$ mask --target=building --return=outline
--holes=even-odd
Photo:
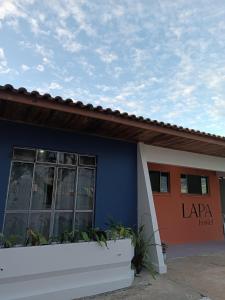
[[[48,94],[40,95],[37,91],[29,92],[24,88],[14,89],[11,85],[0,86],[0,135],[1,139],[0,156],[0,225],[4,234],[8,236],[13,235],[20,242],[24,239],[27,227],[31,227],[42,233],[46,238],[58,236],[63,231],[77,227],[81,228],[92,225],[103,228],[110,218],[127,226],[134,226],[144,224],[146,237],[151,238],[153,243],[150,253],[157,270],[162,274],[166,269],[160,245],[161,241],[171,244],[224,240],[223,226],[225,209],[225,138],[130,115],[78,102],[74,102],[70,99],[64,100],[60,97],[53,98]]]

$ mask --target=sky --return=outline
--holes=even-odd
[[[225,136],[225,0],[137,0],[0,0],[0,85],[11,84],[17,88],[22,86],[30,90],[37,90],[41,93],[49,93],[53,95],[111,108],[148,118]]]

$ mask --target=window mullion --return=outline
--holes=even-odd
[[[92,227],[94,227],[95,218],[94,214],[95,210],[95,202],[96,196],[95,198],[96,193],[95,195],[96,191],[96,169],[94,169],[94,188],[93,186],[94,190],[93,195],[93,199],[92,214]]]
[[[7,191],[6,200],[5,207],[4,216],[3,220],[2,233],[4,233],[5,221],[7,210],[8,197],[10,185],[12,170],[13,165],[14,161],[12,160],[11,162],[9,176]]]
[[[32,206],[33,190],[34,180],[35,176],[36,164],[35,162],[33,165],[33,172],[32,183],[31,187],[30,200],[28,214],[27,228],[28,227],[29,229],[30,225],[31,212]],[[36,159],[37,157],[37,150],[36,152]]]
[[[53,185],[52,202],[51,213],[50,222],[49,237],[53,237],[54,223],[55,212],[56,198],[57,190],[58,174],[58,167],[55,167],[54,170],[54,178]]]
[[[78,187],[78,179],[79,181],[78,177],[79,173],[79,168],[77,164],[76,177],[75,192],[74,206],[73,217],[73,222],[72,226],[73,230],[75,230],[75,226],[76,210],[77,197]]]
[[[161,172],[159,172],[159,192],[161,192]]]

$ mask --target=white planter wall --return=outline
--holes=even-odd
[[[134,251],[130,238],[125,240],[108,241],[108,248],[99,246],[96,242],[52,245],[32,247],[23,247],[4,249],[0,249],[0,268],[4,269],[0,273],[0,300],[70,300],[85,296],[88,296],[127,287],[132,284],[134,273],[131,269],[131,261]]]

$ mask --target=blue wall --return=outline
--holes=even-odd
[[[95,226],[104,227],[110,216],[116,221],[128,226],[132,226],[136,224],[137,220],[137,191],[136,148],[135,144],[97,137],[90,136],[26,125],[18,124],[10,122],[0,121],[0,229],[2,226],[9,174],[13,146],[29,147],[36,148],[44,148],[52,150],[74,152],[97,155],[97,172],[96,191],[95,214]]]

